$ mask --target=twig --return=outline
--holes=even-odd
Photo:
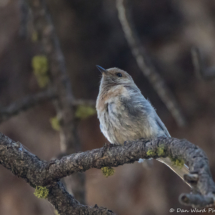
[[[21,0],[20,2],[21,18],[19,33],[20,37],[25,38],[27,37],[27,30],[28,32],[27,27],[28,29],[27,25],[28,23],[29,13],[28,8],[24,0]]]
[[[64,153],[70,154],[80,150],[80,142],[77,133],[77,121],[75,118],[75,109],[73,105],[72,105],[75,100],[71,90],[71,85],[69,77],[67,73],[63,54],[60,47],[58,38],[54,30],[54,26],[52,22],[51,18],[48,12],[46,4],[44,0],[26,0],[32,12],[34,28],[38,35],[43,46],[44,52],[47,56],[49,61],[51,77],[53,86],[56,90],[58,97],[54,104],[56,109],[58,118],[61,123],[60,136],[61,152]],[[77,190],[83,190],[84,184],[84,174],[77,174],[73,180],[76,180],[76,186],[80,186],[80,189],[74,189]],[[83,192],[77,194],[73,192],[74,196],[80,196],[80,202],[85,204],[85,196]]]
[[[204,75],[204,72],[203,65],[199,49],[195,47],[191,49],[192,60],[193,62],[195,74],[198,79],[203,79]]]
[[[20,113],[28,110],[47,101],[51,100],[55,100],[57,98],[57,94],[52,90],[51,89],[47,89],[47,90],[40,92],[34,95],[30,95],[20,100],[13,103],[6,107],[0,107],[0,123],[1,123],[9,119],[14,116],[18,115]],[[78,100],[74,100],[72,104],[74,107],[82,105],[85,106],[90,106],[95,107],[95,101],[91,100],[77,99]]]
[[[191,50],[192,59],[194,67],[194,70],[197,78],[200,79],[206,80],[207,79],[215,78],[215,68],[211,67],[213,68],[205,68],[203,63],[200,51],[197,47],[193,47]]]
[[[57,97],[53,90],[48,89],[48,90],[42,92],[36,93],[38,94],[28,96],[24,98],[23,99],[13,103],[6,107],[1,107],[0,110],[0,123],[1,123],[6,120],[7,120],[13,116],[14,116],[33,107],[49,100],[54,99]]]
[[[181,140],[174,138],[158,138],[150,141],[142,140],[127,143],[123,146],[115,145],[107,146],[89,151],[74,154],[66,156],[60,159],[56,159],[49,162],[42,161],[36,156],[29,152],[19,143],[13,141],[9,138],[2,134],[0,134],[0,163],[5,167],[10,170],[16,175],[23,178],[33,186],[47,186],[66,176],[79,172],[83,172],[91,168],[114,167],[128,163],[132,163],[139,160],[139,158],[147,159],[152,157],[152,158],[156,159],[160,157],[170,157],[173,159],[179,159],[189,166],[190,173],[187,178],[198,179],[195,186],[192,186],[193,190],[192,189],[193,194],[182,194],[180,197],[180,203],[196,207],[204,207],[214,205],[215,193],[215,184],[212,178],[207,158],[204,152],[198,147],[186,140]]]
[[[157,93],[168,109],[176,121],[179,126],[184,126],[186,122],[184,117],[175,98],[166,85],[163,79],[162,78],[151,63],[149,58],[148,55],[144,49],[144,48],[140,42],[138,37],[133,28],[131,23],[128,18],[128,10],[125,4],[125,0],[116,0],[116,5],[118,12],[118,16],[122,26],[125,36],[130,47],[132,51],[132,53],[140,69],[145,76],[150,82]]]

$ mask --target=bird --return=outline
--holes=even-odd
[[[105,69],[98,65],[96,66],[102,75],[99,88],[99,92],[96,103],[97,116],[100,122],[100,129],[103,134],[111,144],[123,144],[127,142],[143,139],[151,139],[161,137],[171,137],[166,127],[157,114],[154,108],[149,101],[149,100],[144,97],[140,90],[134,82],[131,76],[125,71],[115,67],[113,68]],[[172,163],[171,159],[167,157],[168,158],[158,158],[157,160],[165,164],[171,169],[183,180],[184,174],[188,174],[189,170],[187,166],[180,167],[176,166]]]

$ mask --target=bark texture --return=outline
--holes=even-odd
[[[60,44],[53,25],[51,18],[44,0],[26,0],[30,9],[32,13],[33,20],[33,24],[34,28],[38,35],[39,41],[42,45],[43,51],[47,57],[50,65],[50,71],[52,83],[52,87],[56,90],[56,92],[58,99],[54,103],[58,118],[60,122],[60,139],[61,153],[70,154],[81,150],[79,138],[77,134],[77,130],[78,122],[75,116],[75,111],[76,109],[73,104],[75,100],[73,95],[70,80],[67,71],[63,54],[61,50]],[[75,181],[76,186],[78,189],[73,188],[69,191],[72,193],[83,203],[85,203],[85,175],[76,174],[78,175],[73,175],[73,177],[69,179]]]
[[[190,183],[193,189],[191,194],[181,194],[179,199],[182,204],[184,204],[196,207],[203,207],[210,206],[214,204],[215,185],[211,175],[208,163],[208,160],[204,152],[198,147],[186,140],[181,140],[174,138],[159,138],[151,140],[143,140],[127,143],[123,146],[115,145],[107,145],[101,148],[79,153],[75,153],[64,157],[60,159],[56,159],[49,162],[43,161],[25,149],[20,142],[15,142],[5,135],[1,134],[0,137],[0,163],[5,167],[10,170],[16,175],[23,178],[32,186],[47,186],[50,191],[48,199],[55,207],[60,212],[63,214],[85,214],[86,210],[90,210],[86,213],[91,214],[91,210],[97,210],[86,206],[81,205],[70,195],[66,191],[62,184],[58,181],[64,177],[79,172],[83,172],[91,168],[114,167],[128,163],[132,163],[142,158],[148,159],[149,158],[169,157],[176,161],[184,162],[190,168],[190,174],[184,177],[187,182]],[[102,214],[100,207],[95,214]],[[107,214],[112,213],[105,209]],[[61,203],[65,200],[65,204]],[[79,213],[73,213],[75,211]]]

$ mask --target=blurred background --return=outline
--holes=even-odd
[[[138,67],[125,38],[117,13],[115,0],[47,0],[48,7],[53,20],[65,59],[68,73],[71,80],[73,93],[76,98],[96,100],[99,88],[100,75],[95,65],[99,65],[105,68],[118,67],[129,72],[145,97],[150,100],[173,137],[187,139],[202,148],[208,156],[213,177],[215,179],[215,79],[205,80],[199,80],[195,75],[191,57],[191,47],[196,46],[201,50],[205,66],[212,68],[215,64],[215,1],[205,0],[131,0],[129,6],[135,29],[142,43],[158,71],[176,98],[188,123],[185,127],[179,127],[149,82],[143,75]],[[86,194],[87,204],[107,207],[120,215],[164,215],[169,214],[169,208],[187,208],[180,205],[177,197],[183,192],[189,192],[188,186],[168,168],[155,160],[153,165],[149,168],[144,168],[138,163],[117,167],[113,176],[106,178],[102,175],[101,170],[92,169],[86,172]],[[0,0],[0,106],[5,107],[14,102],[40,91],[31,64],[32,58],[38,54],[38,47],[32,40],[30,36],[25,39],[19,35],[21,17],[20,0]],[[20,114],[0,124],[0,131],[14,140],[19,141],[40,158],[48,161],[60,153],[59,133],[51,128],[50,119],[57,114],[50,100],[41,105]],[[23,180],[16,177],[0,165],[0,215],[54,215],[54,210],[48,201],[35,198],[33,189]],[[101,147],[107,142],[100,131],[97,116],[95,115],[80,121],[78,131],[83,151]]]

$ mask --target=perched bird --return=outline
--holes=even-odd
[[[113,144],[124,144],[125,141],[132,141],[137,140],[142,138],[146,139],[150,139],[158,137],[171,137],[166,127],[157,114],[155,110],[149,101],[144,97],[139,89],[134,82],[131,76],[126,72],[120,69],[116,68],[105,69],[99,66],[97,66],[102,75],[99,91],[96,103],[96,107],[99,121],[100,121],[100,128],[105,137]],[[159,158],[158,160],[163,163],[164,163],[183,179],[183,175],[188,173],[188,168],[184,164],[184,167],[180,168],[174,165],[169,158]]]

